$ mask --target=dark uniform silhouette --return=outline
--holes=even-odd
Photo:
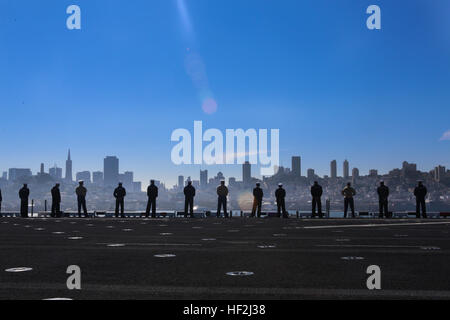
[[[196,191],[196,189],[192,186],[192,182],[188,180],[188,184],[184,189],[185,200],[184,211],[184,216],[187,217],[188,213],[188,206],[191,218],[195,217],[194,216],[194,199]]]
[[[51,189],[52,200],[51,215],[51,217],[60,217],[61,214],[60,211],[61,196],[59,186],[61,185],[57,184]]]
[[[316,206],[318,210],[318,214],[320,218],[323,218],[322,208],[321,197],[323,193],[323,189],[322,188],[318,183],[316,180],[311,188],[312,202],[312,217],[314,218],[316,215]]]
[[[378,197],[379,195],[379,218],[388,217],[388,206],[389,188],[384,184],[383,180],[382,182],[381,180],[380,185],[377,189]]]
[[[124,217],[124,199],[126,195],[126,190],[122,185],[122,183],[119,183],[117,188],[114,190],[113,195],[115,197],[116,201],[115,212],[115,216],[118,217],[119,215],[119,207],[120,205],[120,209],[121,217]]]
[[[348,206],[350,206],[352,213],[352,217],[355,218],[355,213],[354,200],[353,196],[357,194],[356,193],[355,189],[351,187],[351,183],[348,183],[346,187],[342,190],[342,194],[344,197],[344,218],[347,218]]]
[[[27,184],[24,184],[22,188],[19,191],[19,197],[21,201],[20,212],[22,218],[27,218],[28,216],[28,200],[30,192],[30,191],[27,186]]]
[[[147,190],[148,201],[146,211],[146,217],[149,217],[150,211],[151,209],[152,213],[152,218],[156,218],[156,200],[158,196],[158,188],[155,184],[155,180],[151,180],[151,183]]]
[[[256,186],[257,187],[253,189],[253,194],[254,198],[252,212],[251,216],[254,217],[257,211],[257,213],[258,218],[261,217],[262,205],[263,195],[264,197],[263,191],[260,187],[260,183],[257,183]]]
[[[426,207],[425,198],[428,192],[427,193],[427,188],[423,185],[422,181],[419,181],[418,186],[414,189],[414,194],[416,198],[416,217],[420,219],[420,211],[422,208],[422,212],[423,218],[427,218]]]
[[[2,197],[1,188],[0,191],[0,217],[2,217],[1,207],[2,203]]]
[[[281,217],[281,213],[283,214],[283,218],[288,218],[288,214],[286,210],[285,203],[286,192],[284,188],[283,190],[283,186],[280,182],[279,186],[280,187],[276,190],[275,195],[277,203],[277,209],[278,217]]]
[[[86,198],[87,190],[84,186],[84,182],[80,180],[79,185],[76,189],[77,200],[78,206],[78,216],[81,217],[81,208],[83,208],[83,211],[86,218],[88,216],[86,204]]]
[[[227,219],[228,218],[227,205],[227,197],[229,192],[227,187],[225,185],[225,181],[221,181],[221,185],[217,187],[218,203],[217,213],[217,217],[220,217],[221,208],[223,207],[224,215]]]

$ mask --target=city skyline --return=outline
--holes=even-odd
[[[48,167],[48,172],[45,171],[45,164],[41,162],[37,171],[36,175],[45,173],[58,180],[70,182],[84,181],[88,183],[111,187],[117,185],[120,181],[131,188],[133,182],[143,183],[141,187],[143,189],[150,180],[155,180],[163,184],[168,188],[178,188],[183,185],[188,181],[197,181],[200,186],[209,183],[209,174],[214,174],[211,168],[219,166],[201,166],[206,169],[200,169],[197,175],[177,175],[175,184],[168,183],[171,179],[160,179],[152,178],[147,181],[134,181],[134,171],[127,170],[120,174],[119,165],[120,159],[116,156],[105,156],[103,159],[103,170],[89,170],[73,171],[73,162],[71,159],[71,153],[69,148],[65,169],[65,176],[62,176],[63,168],[58,168],[56,162],[53,167]],[[323,179],[328,178],[343,178],[353,182],[353,177],[366,176],[383,176],[398,168],[405,170],[427,172],[435,172],[436,177],[447,174],[446,167],[438,163],[433,167],[426,170],[420,170],[416,163],[410,162],[404,160],[401,167],[393,167],[387,172],[383,172],[376,168],[369,169],[365,174],[357,166],[351,166],[348,159],[343,160],[342,167],[342,175],[337,174],[339,167],[336,160],[331,160],[329,164],[329,172],[319,175],[315,168],[307,168],[304,175],[302,169],[302,156],[291,156],[291,167],[280,166],[275,169],[276,172],[274,176],[280,173],[280,169],[299,177],[305,177],[309,179],[319,178]],[[32,176],[33,170],[30,168],[15,168],[8,168],[8,171],[0,170],[3,174],[1,178],[13,181],[21,175],[24,177]],[[252,174],[254,166],[247,161],[243,165],[239,165],[241,169],[240,181],[249,186],[252,178],[261,180],[264,178]],[[240,176],[228,176],[224,174],[224,178],[236,180]],[[218,173],[223,173],[222,169],[215,172]]]

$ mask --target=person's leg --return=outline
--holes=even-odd
[[[383,218],[383,204],[382,200],[379,200],[379,218]]]
[[[321,198],[318,198],[317,200],[317,204],[318,208],[319,218],[323,218],[322,206],[321,202]]]
[[[256,213],[257,207],[257,199],[255,198],[254,197],[252,210],[251,217],[254,217]]]
[[[51,211],[51,217],[55,217],[56,215],[56,204],[53,200],[52,202]]]
[[[156,199],[155,197],[152,201],[152,217],[156,217]]]
[[[258,211],[257,215],[259,219],[261,217],[262,209],[262,199],[259,199],[258,202],[258,209],[257,213]]]
[[[347,218],[348,207],[349,203],[349,199],[347,198],[345,198],[344,201],[344,218]]]
[[[57,202],[56,205],[56,215],[57,217],[61,217],[61,215],[60,202]]]
[[[352,197],[350,200],[350,205],[352,213],[352,218],[355,218],[355,211],[354,200]]]
[[[225,218],[228,218],[227,203],[227,199],[226,196],[223,200],[223,206]]]
[[[121,213],[122,218],[123,217],[125,216],[124,213],[125,209],[124,211],[124,199],[121,199],[120,203],[121,211],[120,209]]]
[[[82,204],[81,203],[81,199],[79,199],[77,200],[78,206],[78,216],[81,217],[81,208]]]
[[[422,203],[422,208],[423,218],[425,218],[426,220],[427,216],[426,207],[425,199],[423,199],[421,203]]]
[[[115,214],[116,219],[117,218],[119,214],[119,199],[116,198]]]
[[[86,201],[86,199],[83,199],[82,203],[83,207],[83,211],[86,218],[88,215]]]
[[[387,219],[389,216],[388,202],[387,199],[384,203],[384,214]]]
[[[313,219],[316,215],[316,211],[317,201],[315,197],[313,197],[312,202],[312,217]]]
[[[146,210],[145,215],[148,219],[150,213],[150,209],[151,203],[150,198],[148,198]]]
[[[188,212],[188,206],[189,202],[188,198],[185,198],[184,213],[184,217],[187,218]]]
[[[420,218],[420,200],[418,199],[416,199],[416,218]]]
[[[190,198],[189,204],[190,208],[190,216],[193,217],[194,217],[194,198]]]
[[[220,217],[221,203],[221,201],[220,196],[218,199],[217,212],[216,216],[219,217]]]
[[[281,204],[281,200],[277,200],[277,216],[280,217],[281,217],[281,207],[282,209]]]

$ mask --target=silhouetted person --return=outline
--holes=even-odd
[[[56,184],[51,190],[52,199],[51,216],[54,217],[60,217],[60,211],[61,197],[60,190],[59,188],[60,184]]]
[[[21,201],[20,212],[22,218],[27,218],[28,216],[28,200],[30,192],[30,191],[27,186],[27,184],[24,184],[22,188],[19,191],[19,197]]]
[[[1,188],[0,191],[0,217],[2,217],[1,207],[2,203],[2,197]]]
[[[384,181],[380,181],[380,185],[377,189],[377,191],[379,198],[379,218],[388,217],[388,206],[389,188],[385,185]]]
[[[86,217],[88,216],[86,204],[86,198],[87,190],[84,186],[84,182],[80,180],[79,185],[76,189],[77,200],[78,206],[78,216],[81,217],[81,210],[82,208],[85,216]]]
[[[158,188],[155,184],[155,180],[151,180],[150,186],[148,187],[147,191],[148,201],[146,211],[146,217],[148,218],[150,213],[150,209],[152,212],[152,218],[156,218],[156,200],[158,196]]]
[[[225,181],[221,181],[221,184],[217,187],[218,203],[217,213],[217,217],[220,217],[221,208],[223,207],[224,215],[227,219],[228,218],[227,205],[227,197],[229,192],[227,187],[225,185]]]
[[[257,213],[258,218],[261,217],[262,205],[263,195],[264,197],[263,191],[260,186],[260,183],[257,183],[256,186],[257,187],[253,189],[253,194],[254,198],[252,212],[251,216],[254,217],[257,211]]]
[[[316,206],[318,210],[318,214],[320,218],[323,218],[322,208],[321,197],[323,193],[323,189],[322,188],[318,183],[316,180],[311,188],[312,202],[312,217],[314,218],[316,215]]]
[[[356,193],[355,189],[351,187],[351,183],[349,182],[346,187],[342,190],[342,194],[344,197],[344,218],[347,218],[348,206],[350,206],[352,213],[352,217],[355,218],[355,214],[354,199],[353,197],[357,194]]]
[[[122,185],[122,183],[119,183],[117,188],[114,190],[113,195],[115,197],[116,201],[115,212],[115,216],[118,217],[119,215],[119,207],[120,205],[120,209],[121,217],[124,217],[124,199],[126,195],[126,190]]]
[[[428,192],[427,193],[427,188],[424,186],[422,181],[419,181],[417,186],[414,191],[414,194],[416,198],[416,217],[420,219],[420,210],[422,210],[422,212],[423,218],[427,218],[426,207],[425,198]]]
[[[288,214],[286,210],[285,202],[286,192],[284,188],[283,189],[283,184],[280,183],[279,186],[280,187],[276,190],[275,195],[277,203],[277,209],[278,217],[281,217],[281,212],[283,216],[283,218],[288,218]]]
[[[184,212],[184,216],[187,217],[188,213],[188,206],[189,208],[189,212],[192,219],[194,216],[194,199],[196,191],[194,187],[192,186],[192,182],[188,180],[188,184],[184,189],[185,201]]]

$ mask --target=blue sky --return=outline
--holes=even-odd
[[[105,155],[117,155],[120,159],[120,171],[133,170],[137,179],[146,182],[152,177],[174,184],[179,173],[198,179],[199,166],[174,166],[170,159],[172,130],[179,128],[193,129],[193,120],[202,120],[206,128],[230,129],[241,128],[280,128],[281,163],[289,167],[291,155],[303,156],[303,172],[314,167],[319,174],[329,174],[329,161],[337,159],[340,172],[342,161],[347,159],[364,174],[373,167],[385,172],[400,165],[403,160],[417,162],[419,169],[428,170],[439,163],[450,167],[450,141],[440,139],[450,128],[450,2],[446,0],[370,1],[226,0],[87,0],[41,0],[0,0],[0,129],[1,143],[0,172],[12,167],[28,167],[37,172],[40,163],[64,165],[67,149],[71,148],[75,171],[101,170]],[[366,8],[372,4],[380,5],[382,14],[382,30],[372,32],[366,28]],[[82,30],[66,29],[66,8],[73,3],[82,9]],[[237,166],[206,167],[213,175],[220,169],[227,176],[241,177],[241,168]],[[202,100],[211,96],[217,103],[217,111],[212,114],[203,112]]]

